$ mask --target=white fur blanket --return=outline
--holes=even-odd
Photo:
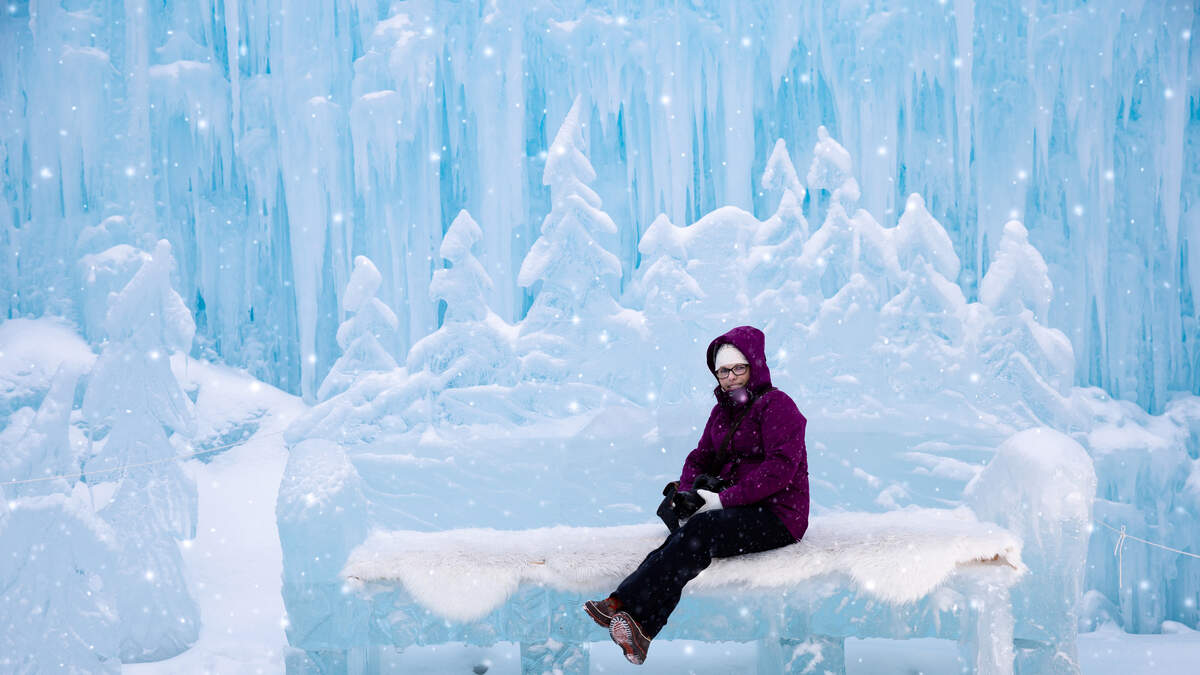
[[[401,584],[415,601],[444,618],[459,621],[478,620],[500,606],[525,582],[581,593],[608,593],[662,541],[668,532],[661,523],[597,528],[556,527],[526,530],[463,529],[437,532],[376,531],[349,555],[341,576],[353,584]],[[730,587],[747,589],[802,588],[824,575],[846,575],[857,590],[893,604],[915,601],[930,593],[961,567],[981,563],[1001,564],[1014,570],[1014,578],[1026,570],[1020,559],[1020,541],[1009,531],[980,520],[966,507],[950,510],[911,508],[883,513],[842,513],[813,517],[804,539],[783,549],[717,560],[688,585],[688,593]]]

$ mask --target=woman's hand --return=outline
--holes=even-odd
[[[718,510],[723,508],[720,498],[718,493],[703,489],[699,489],[694,492],[704,499],[704,503],[696,512],[697,514],[713,510]]]

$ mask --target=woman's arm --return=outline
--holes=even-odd
[[[765,460],[733,485],[720,493],[720,501],[724,507],[742,506],[759,502],[787,486],[799,469],[805,457],[804,437],[806,421],[792,400],[785,393],[770,394],[762,415],[761,437],[763,441]]]
[[[699,474],[713,470],[710,466],[716,450],[711,441],[711,430],[720,406],[714,406],[699,440],[697,447],[690,452],[685,461],[679,481],[678,490],[682,492],[692,491],[693,482]]]

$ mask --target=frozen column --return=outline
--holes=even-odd
[[[1033,428],[1013,435],[997,448],[995,457],[965,489],[965,499],[982,521],[994,523],[1019,535],[1023,541],[1022,558],[1030,572],[1011,590],[1017,673],[1080,673],[1076,644],[1078,607],[1080,603],[1096,478],[1091,458],[1080,444],[1060,432],[1047,428]]]
[[[289,645],[297,649],[287,655],[288,673],[319,673],[362,672],[353,662],[368,651],[367,610],[361,598],[348,591],[339,574],[349,551],[366,539],[369,525],[361,478],[341,447],[327,440],[304,440],[293,447],[279,489],[276,513],[283,554],[283,597],[288,615],[287,633]]]

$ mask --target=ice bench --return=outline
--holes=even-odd
[[[979,673],[1078,672],[1074,627],[1094,479],[1088,457],[1039,455],[1013,437],[966,491],[967,509],[908,509],[883,513],[843,513],[814,517],[803,541],[776,551],[716,561],[686,588],[684,599],[657,640],[756,641],[759,672],[844,672],[843,640],[847,637],[938,637],[958,640],[967,670]],[[486,645],[501,641],[520,642],[523,673],[587,673],[589,668],[588,644],[608,638],[581,610],[582,601],[608,593],[667,533],[660,524],[600,528],[561,527],[516,531],[483,530],[416,531],[337,532],[361,542],[344,558],[335,583],[288,579],[285,560],[285,593],[290,619],[288,673],[368,673],[379,671],[381,649],[458,642]],[[1054,442],[1075,443],[1059,433]]]

